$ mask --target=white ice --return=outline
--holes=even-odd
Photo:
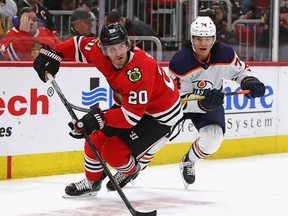
[[[149,166],[138,176],[133,185],[129,184],[123,191],[134,208],[140,212],[148,212],[156,209],[159,216],[283,216],[288,216],[288,154],[275,154],[231,159],[201,161],[196,164],[196,182],[187,189],[184,189],[177,164],[158,166]],[[7,216],[37,216],[56,216],[78,216],[82,215],[93,216],[118,216],[131,215],[117,192],[108,192],[106,188],[107,177],[103,183],[102,188],[96,197],[79,199],[63,199],[64,189],[66,185],[72,182],[81,180],[84,176],[80,174],[74,174],[14,180],[0,181],[0,216]]]

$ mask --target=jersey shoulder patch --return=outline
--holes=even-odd
[[[199,63],[193,54],[193,52],[192,48],[184,48],[180,50],[174,55],[169,63],[169,70],[174,73],[179,75],[183,75],[194,69],[198,68],[200,66]]]
[[[233,61],[235,57],[235,53],[232,47],[226,44],[220,42],[214,45],[211,50],[211,57],[210,64],[229,64]]]

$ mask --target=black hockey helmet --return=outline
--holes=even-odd
[[[120,43],[127,42],[129,41],[128,36],[127,30],[123,27],[117,22],[113,23],[107,24],[102,27],[100,35],[100,39],[102,46],[107,46],[114,45]]]

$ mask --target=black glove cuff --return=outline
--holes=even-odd
[[[39,54],[42,54],[55,60],[56,61],[58,61],[60,63],[62,60],[62,56],[61,58],[60,53],[58,53],[55,51],[51,49],[51,51],[44,48],[41,48],[39,52]]]
[[[221,106],[224,102],[224,94],[220,91],[222,90],[212,89],[205,89],[202,95],[205,96],[205,99],[201,100],[198,100],[198,107],[204,111],[212,111],[216,109]]]
[[[60,62],[62,61],[62,54],[54,50],[49,46],[45,44],[40,48],[38,56],[35,59],[33,63],[33,66],[34,68],[37,72],[40,78],[43,82],[46,82],[46,72],[48,72],[54,77],[58,71],[60,66]]]
[[[198,107],[202,110],[208,112],[218,109],[221,105],[222,106],[223,105],[217,104],[212,104],[208,103],[204,100],[198,100]]]
[[[250,76],[246,76],[248,77],[243,78],[241,82],[241,89],[245,90],[248,88],[245,89],[245,84],[249,81],[256,81],[260,82],[256,77]]]
[[[251,76],[247,77],[245,77],[241,82],[241,88],[244,90],[250,90],[250,92],[249,94],[245,94],[246,97],[250,99],[252,98],[261,97],[265,94],[265,85],[256,78]]]

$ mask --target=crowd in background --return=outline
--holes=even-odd
[[[3,39],[10,30],[14,28],[14,31],[19,31],[20,24],[19,14],[24,7],[32,7],[36,13],[37,19],[37,27],[42,27],[46,28],[59,37],[62,41],[70,37],[78,35],[91,36],[96,36],[97,22],[97,18],[99,14],[98,0],[0,0],[0,46],[3,46]],[[240,43],[252,45],[257,45],[259,51],[257,55],[251,56],[249,60],[258,60],[265,61],[269,60],[267,49],[271,49],[271,40],[270,15],[271,11],[270,0],[230,0],[232,7],[232,14],[231,18],[233,22],[237,20],[255,19],[259,19],[260,23],[256,25],[245,24],[231,28],[228,23],[228,9],[225,1],[215,1],[209,2],[205,1],[199,2],[199,15],[206,15],[211,17],[216,25],[217,29],[217,40],[232,45],[239,45]],[[160,39],[166,36],[154,29],[152,24],[141,20],[141,15],[128,19],[121,4],[116,5],[111,11],[105,11],[105,22],[110,22],[117,21],[126,28],[130,36],[138,35],[139,36],[154,36]],[[288,46],[288,0],[280,0],[280,17],[279,44],[282,49]],[[76,11],[74,15],[64,15],[62,19],[53,19],[52,11]],[[157,6],[164,4],[175,6],[176,0],[171,0],[167,1],[161,0],[142,1],[143,3],[155,1]],[[168,47],[162,40],[163,50]],[[288,50],[284,49],[284,51],[280,51],[280,56],[287,51]],[[0,47],[2,52],[6,48]],[[168,24],[166,28],[172,28]],[[61,29],[61,35],[59,35],[59,29]],[[104,7],[106,8],[112,9],[111,7]],[[71,26],[67,24],[70,21]],[[3,58],[3,52],[0,58]],[[104,1],[107,3],[111,1]]]

